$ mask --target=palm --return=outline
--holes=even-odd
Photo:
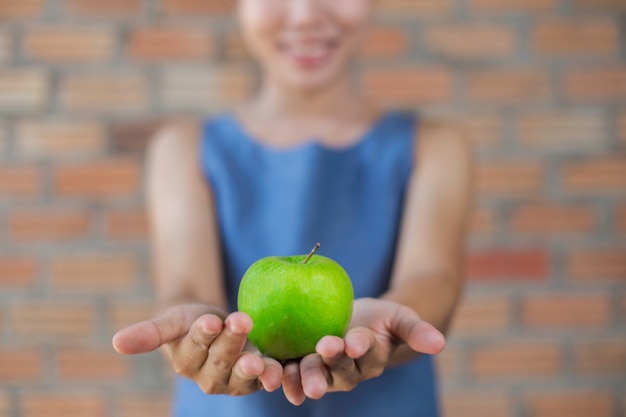
[[[421,320],[414,311],[407,307],[391,301],[367,298],[355,300],[353,311],[353,315],[348,332],[343,339],[335,336],[326,336],[319,341],[316,347],[316,353],[308,355],[298,364],[291,364],[284,370],[283,385],[287,399],[296,404],[301,403],[305,397],[320,398],[327,392],[336,391],[349,391],[362,381],[376,377],[384,371],[397,347],[403,344],[408,345],[413,351],[432,354],[440,352],[445,344],[442,334],[431,325]],[[299,378],[293,378],[294,373],[299,374]]]

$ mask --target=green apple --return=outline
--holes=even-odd
[[[350,278],[342,267],[332,259],[315,254],[319,246],[319,242],[309,254],[283,257],[273,256],[260,259],[251,265],[242,278],[238,294],[238,309],[252,317],[253,327],[248,338],[261,353],[279,360],[297,359],[315,351],[316,344],[323,336],[332,335],[343,337],[351,319],[354,295]]]

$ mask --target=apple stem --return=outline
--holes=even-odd
[[[305,264],[309,261],[311,257],[315,254],[320,247],[320,243],[318,242],[307,256],[303,261],[302,263]]]

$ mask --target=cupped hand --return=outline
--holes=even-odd
[[[393,354],[400,346],[406,345],[414,352],[432,354],[440,353],[445,345],[444,337],[437,329],[424,321],[410,308],[391,301],[367,298],[355,300],[352,320],[348,331],[343,339],[335,336],[326,336],[317,343],[316,352],[306,356],[298,363],[289,363],[283,369],[283,388],[288,401],[299,406],[306,398],[318,399],[328,392],[351,390],[362,381],[379,376],[389,364]]]
[[[131,325],[117,332],[113,339],[113,346],[119,353],[126,354],[146,353],[164,346],[174,368],[177,373],[195,381],[204,393],[213,394],[246,395],[261,389],[273,391],[280,387],[283,371],[281,364],[276,360],[245,350],[247,336],[252,328],[252,321],[245,313],[237,312],[230,314],[223,321],[220,316],[226,315],[204,304],[186,304],[172,307],[156,318]]]

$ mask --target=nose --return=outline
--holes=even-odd
[[[306,28],[315,25],[320,19],[322,15],[322,5],[323,1],[319,0],[289,0],[290,5],[288,13],[288,22],[295,27]],[[343,0],[336,0],[339,1]]]

